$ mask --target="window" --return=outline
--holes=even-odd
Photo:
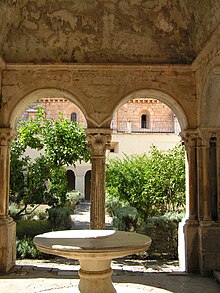
[[[77,115],[74,111],[72,114],[71,112],[71,121],[76,122],[77,122]]]
[[[141,128],[147,128],[147,115],[146,114],[142,114],[141,119]]]

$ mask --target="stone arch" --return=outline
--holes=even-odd
[[[180,105],[175,99],[175,98],[168,94],[162,91],[154,89],[141,89],[132,92],[128,94],[121,99],[119,104],[114,108],[114,112],[113,113],[117,111],[123,104],[132,99],[137,98],[152,98],[160,100],[162,102],[168,106],[173,112],[176,116],[179,122],[181,129],[182,130],[186,129],[188,125],[188,122],[187,117],[184,111]]]
[[[19,118],[28,106],[31,103],[40,99],[47,97],[47,98],[51,98],[55,96],[58,98],[64,98],[74,103],[82,112],[86,119],[88,124],[88,116],[85,109],[81,103],[80,102],[78,98],[71,93],[57,88],[44,88],[36,90],[30,92],[21,98],[14,107],[11,112],[9,118],[9,124],[12,129],[15,129]]]

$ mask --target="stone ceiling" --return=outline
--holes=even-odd
[[[153,63],[160,64],[190,64],[198,54],[220,22],[220,0],[214,0],[34,0],[0,0],[0,54],[5,61],[11,63],[29,63],[62,62],[85,63],[136,63],[149,64]]]

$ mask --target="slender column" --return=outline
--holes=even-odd
[[[111,135],[111,129],[87,129],[87,135],[88,145],[92,151],[92,157],[91,161],[92,165],[91,176],[91,195],[90,218],[90,229],[105,229],[105,155],[106,149],[110,147]]]
[[[197,199],[197,174],[196,169],[197,171],[196,165],[197,155],[196,157],[197,139],[197,132],[192,130],[185,131],[180,133],[181,136],[183,140],[187,155],[188,170],[187,179],[188,185],[187,183],[188,211],[189,220],[197,220],[198,215],[197,204],[198,206]]]
[[[7,217],[8,215],[9,196],[10,166],[10,141],[13,139],[14,135],[11,129],[9,128],[0,128],[0,180],[0,217]]]
[[[202,183],[203,203],[203,221],[208,221],[208,222],[212,220],[211,215],[211,209],[210,190],[210,175],[209,168],[210,158],[209,154],[210,150],[210,140],[211,136],[210,132],[200,131],[199,138],[200,136],[200,145],[202,153]]]
[[[220,136],[219,132],[216,136],[216,155],[217,171],[217,220],[219,224],[220,221]]]
[[[8,271],[14,266],[16,257],[16,225],[12,218],[8,215],[9,197],[9,191],[10,169],[10,142],[14,135],[10,128],[0,128],[0,273],[3,272],[3,273]]]

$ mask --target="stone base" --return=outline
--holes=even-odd
[[[5,273],[9,271],[15,264],[16,258],[16,224],[11,217],[0,217],[0,273]]]
[[[184,232],[185,248],[185,268],[186,272],[191,273],[199,273],[199,258],[198,254],[199,248],[198,229],[198,221],[194,220],[187,220],[183,228]]]
[[[220,240],[219,242],[220,236],[220,228],[219,224],[214,224],[210,226],[203,225],[199,227],[199,254],[200,270],[200,274],[205,275],[203,276],[208,276],[213,274],[213,271],[220,271]]]
[[[111,260],[98,260],[100,261],[89,259],[91,260],[80,260],[81,269],[80,269],[78,273],[80,277],[80,280],[78,288],[81,293],[116,293],[116,291],[113,285],[111,277],[112,273],[111,264]]]

